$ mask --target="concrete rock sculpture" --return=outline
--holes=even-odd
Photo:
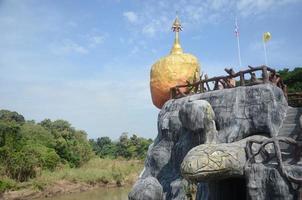
[[[196,199],[209,199],[213,200],[228,199],[250,199],[254,200],[279,199],[297,199],[299,195],[298,189],[299,177],[302,173],[301,159],[301,151],[296,151],[295,157],[290,152],[292,146],[299,147],[299,143],[297,139],[301,138],[300,117],[302,113],[301,109],[288,107],[286,99],[280,89],[270,84],[261,84],[259,85],[220,90],[190,96],[178,99],[173,99],[166,102],[158,116],[158,134],[154,142],[149,148],[145,164],[145,168],[139,180],[133,187],[132,191],[129,195],[129,199],[134,200],[144,199],[140,194],[154,194],[145,199],[159,199],[158,194],[163,194],[163,199],[167,200],[174,199],[187,199],[188,189],[189,184],[193,181],[197,184],[197,190]],[[153,187],[143,186],[151,179],[157,180]],[[279,159],[277,155],[278,150],[287,152]],[[283,138],[290,143],[282,145]],[[247,152],[247,147],[253,143],[251,150]],[[297,182],[291,182],[293,177],[297,178]],[[283,168],[279,168],[281,161]],[[292,141],[296,144],[291,145]]]
[[[217,140],[217,132],[215,122],[215,114],[211,106],[207,101],[203,100],[195,100],[197,101],[192,101],[184,103],[181,108],[179,112],[179,118],[183,127],[198,135],[203,136],[201,139],[201,143],[215,143]]]
[[[156,199],[158,200],[162,200],[163,198],[163,192],[162,188],[160,184],[156,178],[150,176],[144,179],[140,179],[136,182],[134,186],[134,190],[131,191],[129,195],[131,197],[128,199],[133,200],[137,199],[152,200]]]
[[[185,157],[181,165],[182,174],[186,179],[199,182],[202,181],[210,181],[223,179],[233,177],[244,177],[244,168],[247,160],[246,151],[245,153],[246,142],[250,140],[264,140],[266,137],[258,135],[254,135],[236,142],[232,143],[210,144],[202,144],[190,150]]]

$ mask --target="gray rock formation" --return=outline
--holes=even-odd
[[[186,199],[187,190],[190,179],[186,180],[181,173],[181,164],[189,151],[197,146],[205,143],[217,147],[222,143],[231,143],[236,142],[253,135],[262,135],[270,138],[278,135],[279,131],[282,127],[288,109],[287,102],[281,90],[273,85],[267,84],[221,90],[198,94],[178,99],[168,100],[158,115],[158,134],[153,145],[149,148],[145,164],[145,168],[139,180],[133,187],[132,191],[129,195],[129,199],[134,200],[146,199],[136,194],[161,194],[161,190],[165,200],[176,199]],[[198,183],[197,199],[245,199],[248,194],[253,199],[271,199],[266,196],[259,198],[254,197],[252,192],[254,185],[250,184],[253,177],[253,173],[249,172],[242,178],[240,169],[237,175],[240,174],[239,178],[207,181]],[[275,195],[276,199],[281,198],[278,186],[271,185],[268,180],[281,181],[282,177],[275,176],[272,180],[269,174],[264,172],[267,166],[265,165],[261,172],[255,170],[254,177],[258,173],[264,176],[267,186],[259,186],[265,190],[276,189],[270,193]],[[156,182],[155,187],[144,187],[145,182],[152,177],[158,180],[159,186]],[[294,189],[288,189],[290,196],[294,198],[296,194]],[[284,132],[285,136],[295,136],[296,133],[290,132]],[[150,199],[158,199],[158,196],[154,196]],[[237,174],[232,172],[230,177],[234,176]],[[252,170],[248,166],[245,171]],[[237,165],[234,163],[228,163],[232,166]],[[284,180],[285,184],[289,185],[290,183]],[[242,166],[242,162],[238,165]]]
[[[199,139],[201,143],[215,143],[217,140],[217,132],[215,122],[215,115],[213,110],[211,106],[207,101],[203,100],[194,100],[196,101],[185,102],[182,106],[179,112],[179,118],[183,127],[189,130],[189,131],[203,137]]]
[[[221,142],[233,142],[251,135],[260,134],[264,133],[272,136],[277,134],[285,117],[288,106],[282,91],[278,88],[269,84],[259,85],[247,87],[239,87],[232,89],[218,90],[210,92],[194,95],[187,97],[189,101],[195,101],[193,100],[203,99],[209,102],[215,113],[215,117],[216,125],[219,131],[218,136],[218,140]],[[179,100],[171,100],[175,102]]]
[[[262,164],[255,164],[246,171],[247,189],[247,193],[249,198],[253,200],[261,200],[265,199],[274,200],[296,200],[301,199],[301,195],[299,199],[298,187],[298,185],[293,184],[289,182],[281,176],[279,172],[275,167],[269,166],[265,166]],[[288,166],[286,169],[288,171],[296,177],[302,177],[302,167],[293,166],[295,167]]]
[[[246,145],[246,141],[253,140],[263,140],[267,138],[259,135],[254,135],[236,142],[231,143],[209,144],[202,144],[190,150],[185,157],[181,165],[182,174],[186,179],[199,182],[204,181],[211,181],[234,177],[244,177],[244,172],[245,164],[247,160],[245,149]],[[253,151],[257,151],[256,146]]]
[[[286,114],[282,127],[279,132],[278,135],[283,136],[288,136],[288,133],[291,133],[291,137],[294,138],[298,137],[302,130],[301,131],[302,126],[300,126],[300,120],[302,124],[302,108],[295,108],[289,107]]]
[[[162,187],[161,186],[157,179],[151,176],[144,179],[139,179],[135,184],[133,188],[134,188],[129,194],[129,200],[134,200],[138,199],[147,200],[155,200],[153,199],[161,200],[164,198],[163,193]]]

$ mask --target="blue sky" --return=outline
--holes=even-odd
[[[263,32],[270,31],[273,39],[268,43],[268,61],[270,66],[279,69],[285,67],[292,68],[301,66],[302,40],[302,0],[209,0],[202,1],[192,0],[168,1],[160,0],[89,0],[0,0],[0,108],[13,110],[23,114],[28,119],[39,121],[45,118],[56,119],[65,119],[71,122],[76,128],[86,130],[90,138],[106,136],[116,139],[123,132],[135,133],[141,136],[153,138],[157,135],[157,115],[159,110],[152,105],[149,89],[149,74],[151,66],[157,59],[169,53],[174,36],[170,29],[177,10],[183,26],[183,31],[180,36],[184,51],[196,55],[201,63],[201,70],[211,76],[222,74],[225,67],[232,67],[238,71],[237,46],[234,30],[234,20],[236,15],[239,23],[242,60],[243,66],[251,65],[256,66],[265,63],[261,39]]]

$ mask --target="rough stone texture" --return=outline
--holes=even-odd
[[[129,200],[135,200],[139,199],[148,200],[155,200],[153,199],[162,200],[163,198],[163,191],[162,187],[156,178],[152,177],[146,177],[148,178],[138,180],[133,187],[133,189],[129,194]]]
[[[207,100],[212,107],[215,113],[215,119],[217,128],[219,129],[218,138],[220,142],[233,142],[251,135],[262,133],[266,133],[270,136],[277,135],[283,120],[285,116],[288,105],[282,91],[278,88],[269,84],[259,85],[247,87],[239,87],[232,89],[218,90],[188,97],[190,101],[201,99]]]
[[[236,142],[232,143],[210,144],[202,144],[190,150],[185,157],[181,165],[182,175],[187,179],[193,181],[213,181],[233,177],[244,177],[244,169],[246,161],[246,154],[245,149],[246,145],[246,141],[251,139],[260,141],[266,138],[266,137],[258,135],[254,135]]]
[[[217,132],[215,124],[215,115],[213,110],[211,106],[207,101],[203,100],[197,100],[195,101],[187,102],[183,104],[179,112],[179,118],[183,127],[187,129],[196,134],[203,136],[203,138],[201,138],[201,143],[215,143],[217,140]]]
[[[284,119],[282,127],[277,135],[284,136],[288,135],[288,133],[292,133],[290,137],[295,138],[295,139],[301,137],[302,132],[302,128],[300,125],[300,118],[302,115],[302,108],[295,108],[289,107],[287,111],[285,119]]]
[[[286,114],[287,108],[287,102],[281,90],[273,85],[268,84],[245,87],[240,87],[204,93],[178,99],[168,100],[160,112],[158,118],[158,134],[153,145],[149,148],[144,170],[139,181],[134,185],[133,190],[140,194],[146,192],[151,189],[142,187],[143,180],[152,177],[156,178],[161,186],[166,200],[175,199],[186,199],[186,190],[188,183],[181,175],[181,164],[188,151],[194,147],[209,141],[220,143],[226,143],[235,142],[249,136],[259,134],[269,136],[277,135]],[[223,191],[230,191],[228,186],[233,184],[217,182],[199,183],[197,195],[200,199],[218,199],[223,197],[223,193],[215,196],[214,193],[220,191],[214,188],[219,188]],[[211,106],[214,112],[217,131],[217,138],[215,138],[215,124],[210,110],[208,104],[199,100],[206,100]],[[132,199],[141,199],[136,196],[130,195]],[[236,188],[236,181],[231,188]],[[238,187],[242,187],[245,185],[241,183]],[[154,195],[153,200],[157,199]],[[201,112],[207,112],[207,115]]]
[[[284,179],[280,174],[275,167],[265,165],[261,164],[253,164],[250,168],[246,169],[246,174],[248,193],[248,197],[253,200],[292,200],[299,199],[298,196],[299,194],[297,190],[297,185],[288,182],[288,180]],[[292,175],[298,177],[302,177],[302,166],[287,166],[286,169]]]
[[[190,150],[184,159],[182,163],[182,174],[186,179],[194,181],[203,181],[218,180],[223,179],[229,177],[243,176],[244,166],[246,160],[245,149],[237,145],[233,145],[232,143],[226,143],[222,144],[210,144],[200,145]]]

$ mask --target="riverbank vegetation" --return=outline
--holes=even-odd
[[[72,182],[80,182],[90,184],[111,184],[121,185],[133,180],[143,168],[143,159],[152,140],[138,137],[134,135],[129,138],[126,133],[122,134],[118,141],[113,141],[108,137],[102,137],[95,140],[88,140],[87,135],[85,131],[75,129],[68,121],[62,120],[51,121],[50,119],[46,119],[38,123],[31,121],[26,121],[24,117],[19,113],[6,110],[0,110],[0,193],[9,190],[17,190],[26,188],[39,189],[43,189],[61,180],[66,180]]]
[[[2,176],[2,187],[6,187],[6,189],[15,190],[20,190],[29,188],[33,190],[43,190],[48,187],[50,187],[63,180],[73,183],[84,183],[93,186],[97,185],[108,186],[118,186],[132,184],[137,178],[139,173],[143,168],[143,160],[107,159],[103,159],[96,157],[94,157],[82,166],[78,168],[71,168],[65,165],[53,171],[47,170],[42,171],[40,175],[35,178],[22,182],[12,179],[8,177]]]
[[[89,190],[98,187],[108,187],[129,186],[134,183],[143,167],[144,163],[143,160],[127,160],[119,158],[120,159],[103,159],[98,157],[94,157],[88,161],[88,162],[77,168],[71,168],[65,165],[53,171],[45,170],[37,177],[24,182],[20,182],[7,177],[1,182],[5,184],[7,190],[3,197],[8,200],[19,199],[25,199],[23,200],[31,199],[54,196],[62,194]]]

